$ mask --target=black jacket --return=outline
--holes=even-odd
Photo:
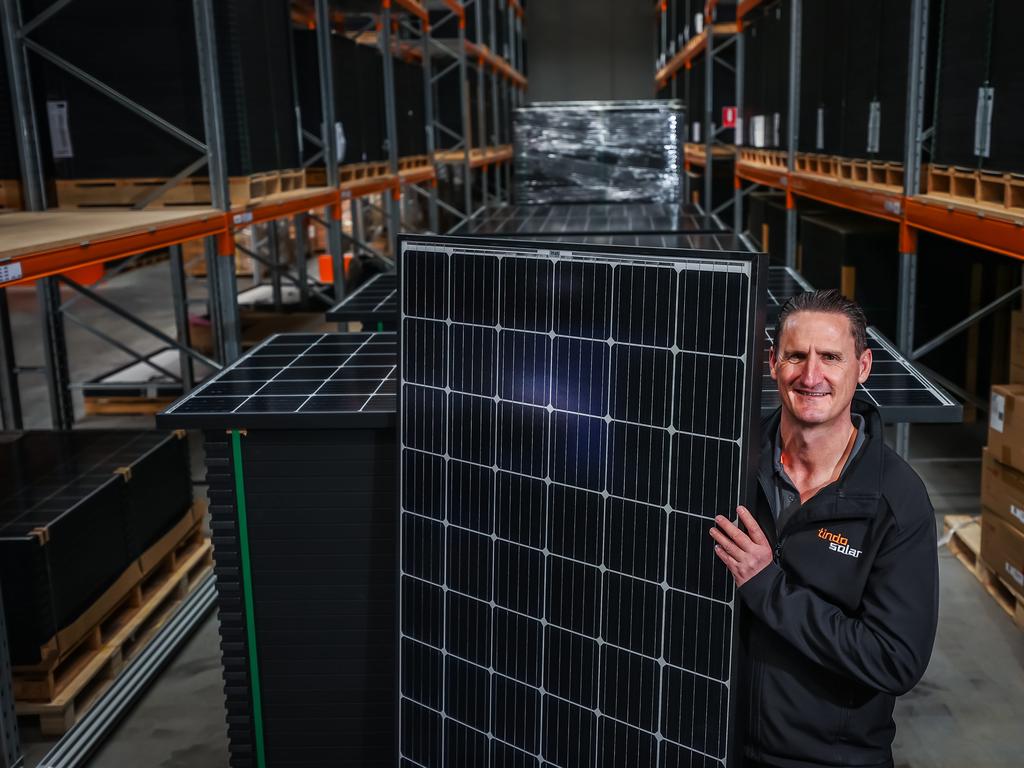
[[[873,406],[855,398],[853,409],[864,416],[867,439],[838,481],[823,488],[783,522],[779,532],[769,506],[774,439],[780,419],[778,410],[761,424],[761,455],[755,516],[776,552],[774,562],[741,587],[739,716],[747,756],[771,765],[805,768],[809,766],[888,766],[892,763],[891,745],[896,731],[892,716],[896,697],[910,690],[922,677],[930,657],[937,625],[938,569],[934,512],[923,483],[912,469],[884,443],[881,418]]]

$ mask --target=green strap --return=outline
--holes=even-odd
[[[384,325],[383,321],[378,321],[377,327],[377,331],[379,332],[383,332],[384,330]]]
[[[258,768],[265,768],[265,758],[260,680],[255,623],[246,501],[242,460],[240,432],[236,430],[231,431],[240,550],[242,589],[245,611],[245,619],[247,639],[256,754],[256,761]]]

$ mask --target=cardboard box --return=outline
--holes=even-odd
[[[1024,384],[1024,365],[1018,365],[1011,362],[1009,367],[1010,375],[1010,384]]]
[[[997,461],[987,448],[983,450],[982,463],[981,496],[982,506],[994,513],[1024,535],[1024,474]]]
[[[983,509],[982,518],[981,558],[1000,578],[1006,586],[1019,596],[1024,599],[1024,535],[988,509]]]
[[[1024,384],[1006,384],[993,386],[991,391],[988,438],[988,449],[996,461],[1024,472]]]
[[[1014,310],[1011,314],[1010,345],[1010,363],[1011,367],[1018,367],[1024,369],[1024,311]]]

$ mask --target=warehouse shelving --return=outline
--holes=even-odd
[[[801,0],[788,0],[790,11],[789,121],[787,127],[787,150],[782,153],[738,147],[735,174],[735,229],[742,229],[742,206],[745,195],[761,186],[785,192],[787,209],[786,262],[791,266],[797,262],[796,201],[802,197],[899,225],[898,249],[900,264],[897,346],[912,361],[1014,300],[1019,288],[1010,291],[924,344],[916,343],[914,321],[916,297],[918,232],[926,232],[1013,258],[1024,259],[1024,208],[1019,213],[1009,204],[987,204],[945,194],[928,193],[921,182],[927,145],[934,129],[925,125],[924,93],[926,89],[929,0],[912,0],[909,37],[905,44],[908,57],[907,114],[903,162],[869,165],[866,161],[852,161],[847,158],[818,156],[796,152],[800,78]],[[760,4],[760,0],[744,0],[737,8],[737,21],[741,30],[744,17]],[[742,65],[737,68],[738,105],[742,108]],[[906,450],[908,433],[905,427],[898,432],[898,448]],[[862,164],[857,175],[840,169],[852,162]],[[736,53],[742,62],[742,46]]]
[[[318,284],[305,275],[306,223],[324,226],[334,277],[334,300],[345,296],[343,246],[387,260],[362,237],[362,213],[380,199],[389,221],[392,242],[402,227],[402,199],[418,194],[430,202],[430,230],[438,230],[438,206],[456,215],[460,227],[487,204],[491,194],[503,200],[511,184],[492,168],[510,174],[510,115],[527,83],[522,71],[524,13],[518,2],[503,0],[432,0],[426,4],[410,0],[381,0],[379,12],[371,15],[372,26],[379,31],[381,49],[421,61],[426,91],[452,70],[461,76],[463,98],[469,89],[467,67],[475,67],[480,92],[486,77],[491,78],[491,120],[487,122],[481,97],[481,136],[470,137],[468,114],[461,115],[462,127],[456,132],[432,115],[428,164],[409,168],[397,152],[393,75],[385,94],[388,105],[388,173],[377,177],[341,180],[335,144],[314,136],[324,167],[325,185],[271,196],[245,207],[232,206],[226,170],[222,106],[219,102],[211,4],[206,0],[195,3],[195,20],[206,141],[187,137],[201,156],[162,188],[162,193],[206,164],[210,182],[211,205],[205,207],[79,212],[46,210],[41,157],[26,67],[30,54],[47,54],[29,35],[65,5],[59,2],[23,24],[19,0],[1,0],[4,40],[19,129],[25,213],[5,214],[5,234],[0,243],[0,289],[36,280],[46,353],[46,373],[54,426],[69,428],[74,421],[59,283],[96,295],[97,291],[77,285],[66,271],[169,248],[178,339],[171,342],[181,353],[183,387],[192,386],[190,359],[213,362],[188,345],[187,290],[182,272],[181,243],[203,240],[207,264],[210,312],[218,366],[237,358],[241,348],[234,256],[237,247],[268,267],[276,298],[285,280],[330,303]],[[336,12],[328,0],[292,5],[292,21],[316,29],[324,125],[334,125],[330,32],[344,30],[350,16]],[[298,275],[292,275],[275,254],[233,242],[243,228],[292,218],[299,241]],[[0,302],[0,377],[4,399],[4,426],[21,427],[16,381],[20,371],[14,357],[5,300]],[[438,179],[461,166],[464,174],[464,205],[451,206],[437,199]],[[75,73],[136,114],[143,108],[77,69]],[[466,14],[486,6],[492,9],[490,29],[484,30],[479,11],[472,40],[466,34]],[[495,20],[498,12],[505,14],[505,39],[498,40]],[[352,211],[351,232],[341,230],[345,205]],[[436,32],[456,27],[454,48]],[[138,327],[150,330],[150,325],[121,311],[116,313]],[[435,76],[430,69],[434,59],[446,59],[446,66]],[[141,363],[147,356],[119,346]],[[477,207],[473,194],[477,187],[482,205]],[[473,174],[484,177],[474,185]]]
[[[720,201],[714,197],[715,163],[732,162],[735,148],[721,138],[730,129],[719,124],[715,116],[715,81],[718,76],[729,77],[740,65],[738,25],[735,21],[718,21],[720,7],[717,0],[706,0],[703,6],[702,29],[690,35],[677,50],[669,32],[669,2],[659,2],[655,7],[659,23],[658,66],[655,76],[655,91],[670,89],[671,98],[683,98],[689,107],[694,89],[701,89],[704,95],[702,115],[692,116],[687,112],[686,132],[687,140],[684,147],[684,197],[690,199],[690,179],[702,176],[704,183],[699,203],[710,218],[716,218],[734,203],[731,199]],[[692,69],[698,58],[703,61],[703,82],[693,82]],[[691,136],[692,117],[700,119],[700,136]],[[678,93],[681,80],[683,93]]]

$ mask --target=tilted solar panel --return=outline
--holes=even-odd
[[[721,765],[729,755],[734,582],[714,555],[708,530],[716,513],[733,517],[735,506],[749,496],[752,437],[759,414],[757,380],[766,274],[764,257],[601,247],[536,248],[525,243],[403,236],[400,261],[399,428],[400,464],[400,750],[403,766],[676,766]]]
[[[395,322],[397,315],[397,275],[393,272],[376,274],[351,294],[332,308],[326,314],[326,320],[343,322],[354,321],[362,322],[367,330],[388,330]]]

